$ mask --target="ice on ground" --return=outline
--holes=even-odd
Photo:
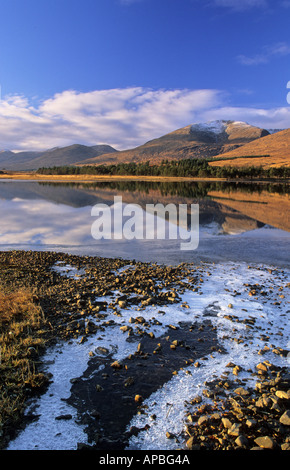
[[[86,366],[88,354],[87,348],[74,341],[70,344],[65,343],[59,344],[56,348],[52,348],[44,357],[44,363],[47,365],[46,370],[53,375],[53,381],[50,385],[46,393],[39,399],[37,403],[33,401],[26,413],[28,416],[32,413],[40,417],[35,421],[28,425],[22,433],[8,446],[8,450],[74,450],[79,442],[87,442],[87,436],[84,432],[84,427],[76,423],[77,417],[76,410],[67,404],[64,400],[70,396],[71,379],[82,374]],[[68,415],[72,415],[72,418],[68,420],[57,420],[56,418],[61,415]]]
[[[64,263],[62,261],[55,263],[55,264],[52,269],[54,271],[60,274],[70,278],[74,278],[77,279],[77,278],[85,275],[85,270],[83,269],[79,269],[69,264]]]
[[[231,361],[242,367],[243,371],[238,375],[241,380],[246,380],[247,386],[251,387],[256,381],[248,371],[255,368],[259,360],[257,354],[266,344],[275,344],[285,349],[289,348],[289,302],[281,300],[281,287],[285,288],[289,278],[289,272],[284,271],[272,273],[266,268],[256,268],[250,269],[245,265],[228,264],[224,266],[217,265],[211,272],[211,276],[205,281],[200,297],[194,293],[187,293],[183,297],[195,312],[202,312],[207,305],[213,304],[221,309],[216,317],[211,317],[211,321],[217,328],[217,332],[220,344],[226,349],[227,354],[215,354],[200,361],[201,367],[197,369],[193,366],[181,371],[159,390],[153,394],[143,403],[148,406],[146,415],[137,415],[129,425],[142,428],[146,425],[151,426],[131,439],[128,449],[157,450],[178,450],[183,443],[166,437],[166,432],[179,436],[185,426],[186,412],[185,403],[201,393],[205,381],[210,381],[218,377],[227,370],[226,365]],[[250,297],[244,286],[248,284],[262,284],[269,295],[266,300],[257,295],[257,299]],[[234,323],[226,318],[225,315],[235,315],[239,319],[250,318],[255,320],[255,327],[249,331],[244,323]],[[290,357],[284,358],[269,352],[266,358],[275,365],[286,366],[290,364]],[[270,337],[267,343],[261,337],[263,332]],[[233,341],[234,338],[244,339],[244,342]],[[153,420],[149,417],[153,415],[157,417]],[[275,306],[275,302],[281,302],[279,305]],[[233,327],[236,331],[233,335]]]
[[[138,312],[136,305],[122,310],[122,316],[116,316],[110,311],[105,321],[114,320],[114,324],[81,344],[76,340],[63,344],[48,352],[45,358],[48,372],[53,373],[53,382],[45,395],[36,402],[35,414],[40,415],[38,421],[32,423],[9,445],[8,449],[19,449],[70,450],[76,449],[78,442],[87,442],[87,438],[83,427],[77,423],[76,410],[62,400],[70,395],[71,379],[82,375],[87,367],[90,352],[101,346],[108,348],[112,355],[112,360],[121,360],[137,350],[137,343],[126,341],[127,335],[120,331],[120,326],[132,325],[129,321],[131,317],[142,315],[147,322],[157,318],[160,324],[150,323],[150,330],[158,337],[164,334],[168,324],[178,325],[179,322],[203,322],[210,311],[210,320],[215,327],[219,342],[227,354],[215,352],[208,356],[199,360],[201,367],[188,366],[186,370],[182,370],[143,403],[148,406],[146,414],[136,415],[129,424],[128,429],[132,426],[143,427],[149,423],[149,429],[131,438],[128,449],[155,450],[178,450],[183,443],[166,437],[167,431],[179,436],[184,428],[186,420],[186,402],[199,394],[205,382],[221,376],[230,360],[244,368],[238,376],[250,387],[254,379],[249,371],[260,361],[258,351],[268,345],[270,349],[264,357],[275,365],[289,366],[290,358],[277,356],[272,351],[273,347],[289,348],[290,344],[289,302],[286,297],[289,286],[289,270],[257,265],[249,266],[244,263],[229,263],[220,264],[203,264],[197,268],[193,267],[200,278],[198,290],[185,290],[180,296],[182,300],[179,304],[167,305],[162,308],[151,305]],[[61,414],[71,414],[73,418],[67,421],[54,419]],[[96,299],[110,302],[119,294],[116,290],[109,298]],[[251,328],[247,328],[247,324],[240,321],[252,319]],[[70,275],[71,268],[65,265],[64,275]],[[189,308],[181,307],[186,301]],[[149,417],[156,414],[154,421]]]

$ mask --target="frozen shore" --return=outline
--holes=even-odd
[[[25,413],[33,419],[8,445],[7,450],[75,450],[82,444],[96,449],[159,450],[187,449],[189,419],[201,405],[211,405],[218,395],[202,394],[206,384],[221,379],[232,384],[225,394],[233,395],[233,389],[242,388],[250,391],[257,383],[257,365],[263,363],[267,372],[289,369],[290,331],[289,320],[289,270],[271,266],[229,262],[217,263],[183,264],[173,269],[150,264],[124,262],[109,269],[111,278],[103,281],[107,288],[101,291],[101,273],[98,269],[98,259],[90,261],[90,271],[86,267],[88,258],[59,256],[55,255],[50,267],[55,277],[54,282],[65,282],[77,290],[76,305],[70,299],[63,315],[62,330],[71,332],[59,338],[56,344],[51,346],[42,359],[45,370],[52,377],[50,386],[44,395],[32,402]],[[90,309],[81,301],[85,286],[89,286],[90,294]],[[278,447],[288,442],[289,427],[285,426],[286,434],[276,438]],[[116,427],[120,433],[116,438]]]

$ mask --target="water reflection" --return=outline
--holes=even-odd
[[[1,219],[0,242],[1,249],[24,247],[34,249],[55,249],[107,256],[116,256],[162,262],[176,262],[199,259],[209,260],[238,259],[247,259],[258,262],[279,262],[288,263],[290,222],[289,186],[285,184],[263,184],[259,185],[213,182],[207,183],[135,182],[116,181],[109,183],[47,183],[5,180],[0,182],[0,209]],[[200,243],[198,249],[191,253],[180,253],[179,242],[175,240],[96,241],[91,237],[91,207],[98,203],[112,205],[116,195],[122,196],[123,203],[136,203],[145,210],[147,204],[200,204]]]

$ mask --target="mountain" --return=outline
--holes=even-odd
[[[210,163],[214,165],[271,166],[290,165],[290,129],[280,131],[275,129],[270,131],[239,121],[216,120],[206,123],[198,123],[187,126],[150,141],[133,149],[118,151],[108,145],[85,146],[77,144],[61,148],[55,148],[42,152],[24,152],[16,153],[5,150],[0,153],[0,169],[16,171],[33,170],[43,167],[48,167],[70,165],[92,165],[150,161],[158,164],[163,160],[219,157],[218,161]]]
[[[3,161],[4,161],[8,158],[9,158],[14,155],[13,152],[12,152],[8,150],[3,150],[1,151],[0,152],[0,162]]]
[[[4,151],[0,152],[0,168],[13,171],[34,170],[43,167],[48,167],[68,165],[73,165],[86,159],[91,158],[97,158],[104,153],[108,154],[118,152],[114,148],[108,145],[97,145],[89,147],[84,145],[75,144],[70,146],[59,148],[55,148],[41,152],[22,152],[16,153],[8,151]]]
[[[159,163],[164,159],[207,158],[222,154],[246,144],[269,134],[267,130],[256,127],[240,121],[228,121],[220,120],[202,124],[195,124],[184,127],[161,137],[150,141],[133,149],[122,151],[112,155],[105,154],[98,158],[91,158],[87,160],[83,160],[80,164],[91,164],[110,163],[151,161],[155,163]]]
[[[25,165],[29,161],[40,156],[41,152],[29,152],[31,151],[15,153],[10,151],[2,151],[0,154],[0,168],[2,168],[14,170],[21,169],[22,165]]]
[[[263,166],[264,168],[271,167],[290,166],[290,129],[286,129],[251,142],[243,146],[221,155],[216,155],[220,160],[212,163],[212,165],[219,166],[231,165],[232,166]]]

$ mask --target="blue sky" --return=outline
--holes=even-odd
[[[287,102],[287,84],[290,80],[290,0],[1,0],[0,24],[0,80],[2,95],[0,106],[0,147],[16,150],[41,149],[77,143],[89,144],[108,143],[119,149],[130,148],[183,126],[196,122],[223,119],[243,120],[267,128],[290,128],[290,106]]]

